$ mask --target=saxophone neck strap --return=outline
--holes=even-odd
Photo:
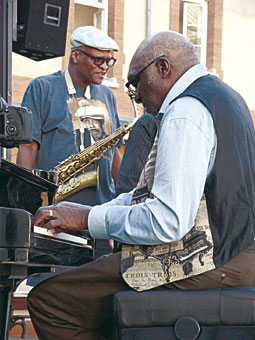
[[[70,74],[68,70],[65,70],[64,73],[65,80],[67,88],[69,95],[73,95],[76,94],[76,90],[74,85]],[[90,86],[87,86],[84,92],[84,97],[88,99],[91,99],[91,95]]]

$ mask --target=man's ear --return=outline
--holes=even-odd
[[[71,58],[73,62],[73,63],[77,64],[78,62],[78,52],[76,50],[72,50],[71,53]]]
[[[163,57],[162,58],[158,60],[156,65],[157,65],[160,75],[162,79],[166,78],[169,75],[170,71],[170,63],[168,59]]]

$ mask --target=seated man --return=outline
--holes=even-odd
[[[193,45],[181,34],[169,31],[163,31],[150,36],[139,45],[130,63],[127,86],[133,93],[137,102],[142,103],[146,110],[161,119],[159,131],[138,184],[134,192],[124,193],[106,204],[93,207],[64,202],[57,205],[40,208],[35,217],[34,223],[58,233],[63,229],[78,230],[88,229],[92,237],[113,239],[123,244],[122,250],[47,280],[33,289],[28,298],[29,311],[39,339],[54,340],[61,336],[61,340],[109,339],[111,334],[112,298],[116,292],[127,289],[141,291],[160,287],[164,289],[202,289],[206,288],[251,286],[255,284],[254,210],[255,204],[255,133],[249,110],[241,96],[216,77],[210,75],[200,63]]]

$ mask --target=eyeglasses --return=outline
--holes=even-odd
[[[159,60],[160,58],[165,57],[165,55],[161,55],[153,60],[145,66],[136,74],[125,84],[125,88],[126,86],[127,88],[132,95],[136,95],[136,89],[138,85],[140,78],[141,74],[152,64]]]
[[[110,67],[114,66],[116,59],[113,57],[109,58],[97,57],[90,54],[82,50],[78,49],[76,49],[76,50],[92,59],[95,65],[100,66],[106,63],[107,66]]]

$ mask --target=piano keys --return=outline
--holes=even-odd
[[[94,240],[85,236],[79,237],[62,232],[53,236],[48,233],[46,229],[36,226],[32,228],[32,215],[25,210],[21,209],[0,207],[0,262],[21,262],[26,263],[31,262],[30,253],[33,250],[54,256],[59,255],[63,255],[72,257],[79,256],[80,261],[83,263],[88,262],[93,259],[95,246],[94,244]]]
[[[33,228],[34,232],[34,238],[36,234],[38,238],[42,237],[41,238],[45,239],[45,237],[51,241],[61,242],[65,242],[67,244],[76,244],[80,246],[88,246],[89,242],[90,241],[86,238],[77,237],[77,236],[69,234],[62,232],[55,234],[54,235],[51,231],[44,228],[38,226],[34,226]]]

